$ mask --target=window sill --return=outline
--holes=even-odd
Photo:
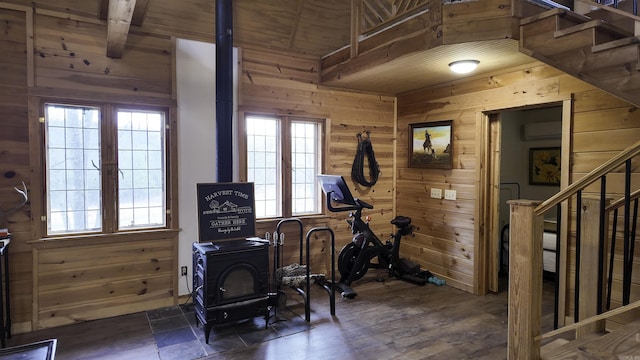
[[[257,223],[261,223],[278,222],[282,220],[294,219],[298,219],[304,222],[306,220],[315,220],[330,219],[331,217],[330,215],[326,214],[316,214],[312,215],[308,215],[287,217],[265,218],[257,219],[256,220]]]
[[[127,242],[144,240],[148,240],[168,238],[177,238],[180,229],[150,229],[146,230],[121,232],[105,234],[106,233],[92,234],[69,235],[61,236],[41,238],[26,242],[37,247],[43,247],[48,245],[53,246],[71,246],[89,244],[102,244],[106,242],[116,243],[119,242]]]

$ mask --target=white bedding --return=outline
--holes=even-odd
[[[555,251],[556,245],[556,233],[550,232],[544,232],[543,235],[543,248],[544,250],[548,250]]]
[[[550,232],[544,232],[543,237],[543,270],[549,272],[555,273],[556,269],[556,255],[555,251],[556,245],[556,233]]]
[[[543,270],[548,272],[555,273],[556,269],[556,255],[555,251],[556,245],[556,232],[549,232],[545,231],[543,234]],[[504,262],[505,266],[508,266],[508,257],[509,243],[503,245],[504,254],[505,258]]]

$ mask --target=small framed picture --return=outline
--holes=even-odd
[[[409,135],[409,167],[422,168],[430,168],[451,169],[452,165],[453,151],[452,120],[440,121],[414,124],[410,124]]]
[[[559,186],[560,184],[561,170],[561,147],[546,147],[544,148],[530,148],[529,153],[529,181],[530,185],[544,185]]]

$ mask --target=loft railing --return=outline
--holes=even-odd
[[[632,192],[632,176],[637,168],[640,145],[639,141],[544,202],[524,200],[511,201],[510,237],[510,263],[514,267],[510,269],[509,324],[509,359],[539,359],[540,341],[547,336],[541,334],[540,318],[542,281],[542,253],[543,215],[549,210],[562,204],[571,205],[575,212],[573,243],[575,247],[574,270],[575,277],[574,290],[574,321],[578,336],[604,330],[604,316],[585,323],[585,319],[592,319],[604,311],[603,298],[609,306],[613,289],[611,285],[604,286],[604,278],[610,279],[613,273],[611,258],[607,270],[605,258],[607,254],[611,257],[616,255],[615,238],[622,233],[623,247],[622,286],[622,297],[620,301],[623,306],[629,304],[631,287],[637,217],[638,191]],[[607,178],[621,178],[622,174],[624,188],[622,198],[612,203],[607,192]],[[608,250],[605,239],[611,234],[612,250]],[[617,229],[617,220],[622,218],[623,226],[622,232]],[[567,254],[558,254],[557,259],[568,258]],[[558,223],[558,229],[569,226]],[[612,229],[608,228],[610,220],[614,223]],[[618,214],[623,208],[623,215]]]
[[[366,34],[409,16],[429,5],[429,0],[352,0],[357,2],[359,7],[361,20],[360,23],[360,34]]]
[[[574,0],[574,11],[581,14],[591,13],[592,10],[599,9],[610,14],[604,18],[613,23],[632,22],[633,29],[626,27],[632,25],[625,25],[621,26],[626,30],[631,31],[637,36],[640,35],[640,18],[638,15],[638,0]]]
[[[618,12],[623,11],[631,14],[637,16],[638,14],[638,7],[637,0],[574,0],[578,2],[588,4],[586,5],[602,8],[608,11]],[[619,10],[621,4],[626,2],[631,4],[631,11]]]

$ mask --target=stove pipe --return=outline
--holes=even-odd
[[[217,182],[229,182],[233,181],[233,135],[232,131],[233,117],[233,47],[232,0],[216,0],[216,14],[215,18],[216,34],[216,122],[217,144]]]

